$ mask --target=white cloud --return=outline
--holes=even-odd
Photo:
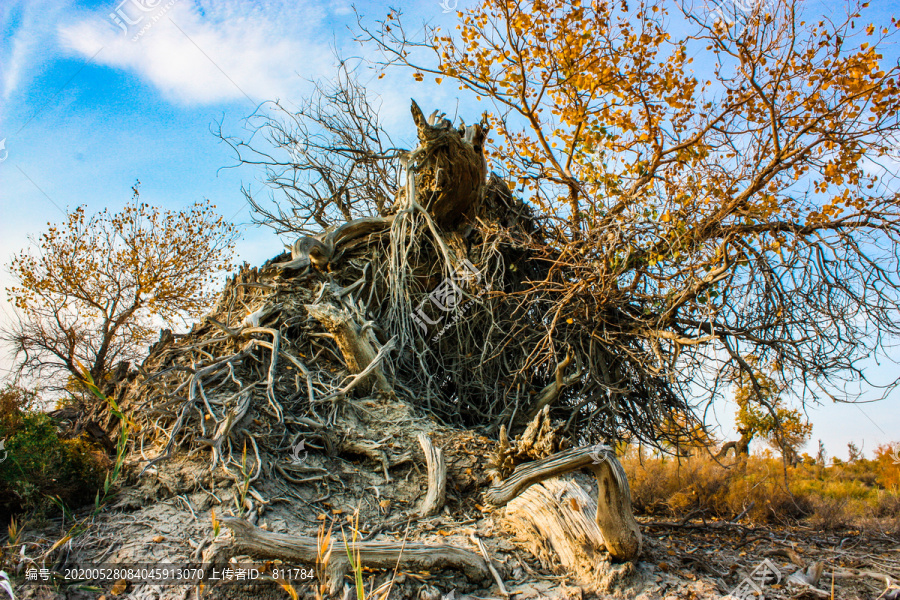
[[[54,31],[47,25],[58,19],[59,15],[70,9],[70,2],[57,0],[13,0],[5,3],[0,8],[0,37],[4,38],[4,44],[0,45],[0,98],[5,104],[24,82],[23,78],[24,74],[33,74],[35,70],[33,63],[47,60],[47,53],[43,51]]]
[[[64,48],[89,58],[101,48],[95,63],[133,72],[156,87],[166,97],[184,104],[203,104],[243,99],[246,93],[254,102],[294,96],[304,87],[304,80],[331,74],[333,59],[329,44],[330,16],[324,9],[305,2],[271,2],[255,5],[235,0],[193,1],[189,0],[126,0],[106,13],[58,27]],[[108,14],[118,15],[118,26]]]

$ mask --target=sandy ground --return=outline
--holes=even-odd
[[[578,581],[528,553],[517,541],[504,536],[498,512],[480,508],[458,506],[434,518],[379,532],[374,539],[403,539],[458,545],[474,549],[468,534],[476,532],[484,539],[513,599],[551,598],[568,599],[609,598],[637,600],[716,600],[728,597],[753,572],[763,596],[750,595],[746,598],[836,598],[845,600],[893,598],[890,584],[900,579],[900,541],[882,534],[852,530],[827,534],[807,528],[752,527],[722,522],[673,523],[640,518],[645,547],[638,563],[599,565],[595,582]],[[27,568],[43,565],[60,574],[66,567],[103,564],[185,564],[198,561],[198,551],[211,540],[211,509],[224,516],[234,506],[231,488],[216,488],[214,480],[204,480],[192,473],[193,464],[185,462],[182,469],[167,469],[167,477],[147,478],[143,484],[122,490],[115,504],[94,520],[85,532],[48,552],[53,543],[63,537],[71,523],[50,522],[42,530],[26,530],[24,555],[7,569],[19,569],[19,579]],[[185,600],[189,598],[289,598],[288,593],[272,582],[208,587],[201,593],[196,586],[139,584],[100,586],[90,589],[59,579],[52,584],[32,583],[17,586],[16,598],[52,599],[73,598],[86,599]],[[497,585],[473,584],[454,571],[427,573],[364,572],[367,588],[395,578],[390,597],[429,600],[503,598]],[[341,507],[341,497],[336,494],[326,506],[295,498],[272,500],[257,523],[273,532],[314,534],[321,522],[319,516],[326,507],[338,526],[349,506]],[[813,586],[791,581],[793,573],[816,572],[817,562],[823,566]],[[190,493],[166,494],[167,489],[180,489],[193,476],[198,489]],[[300,598],[313,598],[313,583],[295,585]],[[348,577],[344,589],[346,598],[355,597]],[[364,534],[373,527],[361,522],[360,528]],[[768,579],[760,577],[761,568],[768,569]]]

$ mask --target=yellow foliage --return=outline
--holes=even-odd
[[[161,210],[140,202],[136,187],[133,201],[116,214],[107,209],[89,217],[81,206],[68,213],[64,223],[49,226],[34,242],[34,247],[17,254],[8,267],[16,283],[7,290],[10,300],[21,312],[23,318],[18,329],[5,333],[23,359],[23,367],[51,375],[68,374],[80,379],[78,361],[85,362],[92,377],[99,382],[116,361],[133,358],[146,345],[160,325],[174,326],[182,318],[197,315],[210,306],[209,286],[222,270],[230,268],[230,255],[236,235],[235,227],[216,214],[210,202],[198,203],[182,211]]]

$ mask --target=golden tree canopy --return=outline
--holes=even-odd
[[[733,367],[744,373],[758,393],[757,371],[743,356],[778,365],[774,375],[793,390],[816,397],[847,396],[846,380],[866,380],[863,362],[900,331],[898,261],[900,254],[900,197],[893,167],[900,130],[900,68],[884,60],[883,50],[896,39],[900,22],[867,23],[867,2],[850,2],[838,18],[825,18],[798,0],[735,4],[726,19],[703,4],[678,1],[485,0],[464,13],[455,33],[427,27],[424,40],[410,38],[397,11],[361,36],[382,50],[385,64],[411,68],[413,79],[450,83],[492,104],[489,162],[535,209],[546,237],[529,239],[548,266],[546,276],[530,281],[529,294],[553,301],[545,310],[546,342],[528,357],[531,368],[560,361],[563,344],[581,336],[585,352],[627,361],[620,374],[597,363],[591,370],[587,390],[606,389],[591,402],[574,404],[595,415],[619,412],[623,389],[640,380],[686,397],[724,394]]]
[[[172,326],[190,316],[196,316],[210,306],[209,285],[222,270],[230,268],[230,255],[236,235],[235,227],[216,214],[208,200],[181,211],[162,210],[138,201],[137,190],[133,201],[116,214],[106,209],[89,217],[82,206],[72,210],[62,225],[52,225],[34,241],[34,248],[20,252],[8,266],[17,283],[7,289],[10,300],[21,312],[19,324],[4,332],[4,337],[13,344],[22,368],[35,374],[80,376],[78,361],[88,365],[91,375],[99,381],[116,362],[137,357],[160,326]]]

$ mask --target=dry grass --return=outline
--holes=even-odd
[[[862,459],[822,467],[809,458],[794,468],[785,466],[781,460],[768,456],[752,456],[718,462],[707,453],[689,458],[680,458],[642,455],[632,446],[622,461],[629,478],[635,511],[639,514],[680,518],[693,517],[746,520],[751,522],[791,524],[803,519],[819,529],[833,530],[853,526],[876,530],[889,534],[900,532],[900,486],[896,483],[900,466],[878,454],[874,460]]]

